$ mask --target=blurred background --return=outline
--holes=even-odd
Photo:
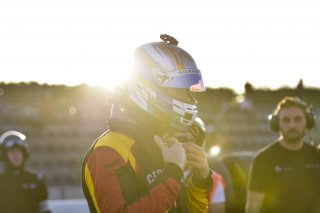
[[[319,79],[314,76],[320,71],[320,1],[310,0],[156,0],[152,1],[140,0],[1,0],[0,5],[0,133],[13,129],[25,133],[30,144],[32,153],[27,166],[32,169],[44,172],[49,188],[49,197],[51,201],[77,199],[83,198],[80,182],[81,159],[91,143],[105,130],[109,113],[110,105],[107,100],[112,94],[114,86],[124,81],[132,65],[132,52],[138,45],[159,40],[159,35],[164,33],[176,37],[179,42],[179,46],[191,53],[202,73],[207,92],[203,94],[197,94],[200,116],[206,123],[208,132],[206,149],[210,160],[210,165],[224,176],[226,183],[227,209],[231,212],[239,212],[243,209],[248,168],[254,155],[257,150],[277,138],[277,134],[270,130],[267,117],[284,96],[298,96],[313,106],[319,124],[320,96]],[[305,138],[310,143],[319,144],[319,125]]]
[[[48,186],[50,200],[83,199],[81,185],[81,162],[85,152],[96,138],[105,131],[110,109],[109,99],[112,95],[112,91],[104,88],[94,87],[83,84],[74,86],[39,84],[35,82],[28,83],[0,83],[0,133],[13,129],[25,133],[31,149],[31,156],[27,163],[28,168],[44,173]],[[256,88],[248,82],[243,85],[245,92],[240,94],[229,88],[207,88],[207,93],[195,93],[199,103],[199,115],[205,122],[207,126],[206,149],[211,167],[222,174],[226,183],[227,208],[230,210],[243,208],[245,196],[245,188],[249,166],[256,150],[276,139],[278,135],[270,130],[267,118],[273,111],[277,102],[285,96],[299,96],[312,105],[315,113],[318,117],[316,121],[319,125],[320,95],[320,90],[316,88],[306,88],[301,79],[294,88],[285,87],[274,90]],[[319,144],[320,128],[318,124],[305,140],[310,143]]]

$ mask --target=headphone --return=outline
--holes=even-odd
[[[279,102],[276,109],[274,113],[269,115],[268,118],[271,130],[277,132],[280,130],[279,123],[279,112],[284,108],[290,107],[292,106],[296,106],[302,109],[304,112],[306,120],[306,128],[310,130],[311,129],[315,126],[315,123],[316,117],[313,111],[311,106],[307,106],[307,104],[299,98],[297,97],[286,97],[281,101]]]

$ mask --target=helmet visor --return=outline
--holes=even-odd
[[[24,141],[20,140],[11,139],[7,141],[3,144],[3,145],[5,149],[10,149],[14,147],[24,147],[25,144]]]
[[[205,87],[203,83],[202,77],[200,71],[196,69],[184,69],[182,70],[178,70],[174,72],[168,74],[166,80],[162,82],[161,86],[166,87],[188,89],[193,92],[203,92],[205,91]]]

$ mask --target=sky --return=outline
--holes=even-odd
[[[284,86],[295,87],[302,78],[306,86],[319,87],[318,73],[320,69],[320,1],[302,0],[189,0],[142,0],[138,1],[128,0],[0,0],[0,81],[10,82],[35,81],[42,83],[75,85],[83,83],[111,88],[125,77],[130,69],[134,49],[144,43],[160,41],[159,34],[168,34],[174,36],[179,42],[179,46],[188,51],[193,57],[202,73],[204,82],[207,87],[227,87],[241,93],[246,82],[250,82],[254,87],[276,89]]]

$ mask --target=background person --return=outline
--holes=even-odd
[[[5,166],[4,171],[0,176],[0,213],[51,213],[48,208],[47,193],[47,189],[43,177],[40,173],[35,173],[25,169],[25,163],[29,155],[29,148],[26,142],[26,136],[19,132],[15,131],[7,131],[1,135],[0,139],[1,153],[1,158],[3,161]]]
[[[319,212],[320,209],[315,209],[320,196],[320,156],[316,149],[303,141],[303,139],[307,131],[314,127],[315,123],[315,119],[311,110],[304,101],[297,97],[286,97],[278,103],[274,114],[270,118],[270,123],[272,130],[279,131],[280,136],[276,141],[259,151],[253,162],[250,174],[246,206],[246,213],[257,212],[295,212],[299,213],[312,212]]]

